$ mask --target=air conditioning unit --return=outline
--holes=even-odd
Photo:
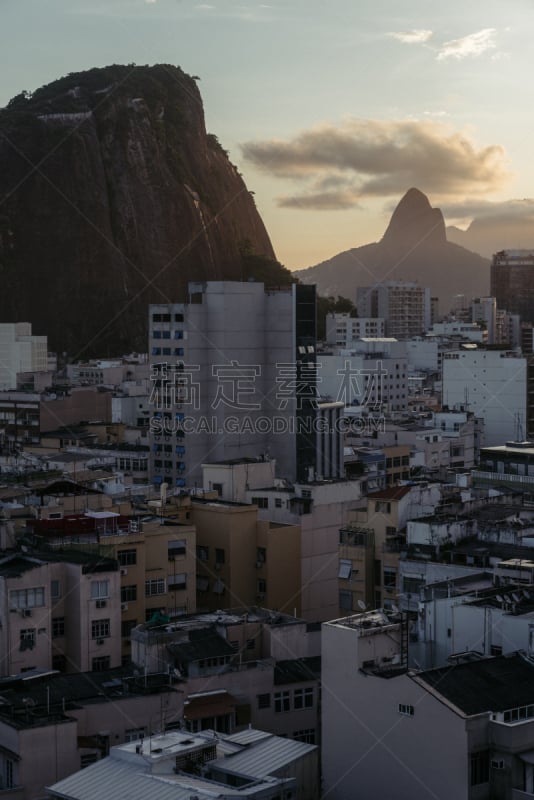
[[[96,642],[97,645],[103,645],[104,643],[104,639],[97,639]]]
[[[121,611],[123,612],[128,610],[128,603],[121,603]]]
[[[121,576],[125,576],[129,573],[128,572],[127,568],[121,568],[120,570],[120,574]]]
[[[103,609],[101,608],[106,608],[107,604],[107,601],[104,599],[98,599],[95,604],[96,606],[96,608]]]
[[[21,615],[24,617],[31,617],[32,615],[32,610],[27,608],[23,609],[21,609]]]

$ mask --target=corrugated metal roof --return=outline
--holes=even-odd
[[[273,735],[268,732],[251,728],[238,732],[225,737],[226,741],[229,741],[244,745],[256,742],[262,739],[268,738]]]
[[[123,762],[108,757],[68,777],[48,788],[53,795],[71,800],[108,800],[189,800],[191,793],[189,789],[168,781],[160,780],[155,776],[148,774],[148,765],[144,770],[141,765]]]
[[[274,773],[311,752],[317,750],[316,746],[281,737],[273,736],[253,744],[242,752],[222,759],[218,759],[210,764],[211,768],[224,772],[238,773],[253,778],[262,779]]]

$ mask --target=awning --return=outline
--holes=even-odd
[[[184,719],[189,720],[197,720],[212,717],[217,717],[236,712],[237,700],[227,692],[219,692],[215,695],[198,696],[184,702]]]

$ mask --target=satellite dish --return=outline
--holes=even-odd
[[[399,609],[395,603],[392,603],[391,605],[391,609],[395,614],[400,613],[399,610]]]
[[[528,591],[524,589],[523,588],[522,593],[525,599],[530,600],[531,598],[531,593]]]
[[[501,604],[505,602],[504,598],[500,595],[496,595],[496,600]]]
[[[364,601],[360,600],[358,600],[357,603],[358,607],[363,611],[365,611],[367,607]]]
[[[512,595],[514,602],[519,603],[521,599],[518,593],[513,592]]]

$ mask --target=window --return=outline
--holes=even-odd
[[[249,650],[254,650],[256,645],[255,639],[247,639],[246,642],[246,649]]]
[[[306,708],[313,708],[313,687],[306,687],[308,688],[294,690],[294,709],[298,710]]]
[[[120,591],[121,593],[121,603],[132,601],[137,601],[137,585],[133,584],[135,585],[122,586]]]
[[[493,644],[490,648],[490,655],[493,656],[498,656],[502,655],[502,646],[494,645]]]
[[[185,556],[186,552],[186,542],[185,538],[180,540],[173,540],[168,542],[168,558],[171,560],[176,557]]]
[[[166,593],[166,582],[164,578],[156,578],[145,581],[145,596],[147,597],[164,594]]]
[[[173,591],[186,590],[186,573],[178,573],[173,575],[168,576],[168,590]]]
[[[340,559],[339,563],[338,578],[350,580],[352,572],[352,563],[350,560]]]
[[[93,620],[91,623],[91,636],[93,640],[102,638],[106,638],[110,636],[110,619],[103,619],[101,620]]]
[[[52,669],[57,670],[62,672],[66,670],[67,664],[66,657],[62,654],[55,654],[52,658]]]
[[[213,589],[213,593],[221,595],[225,593],[225,586],[223,581],[219,580],[217,580],[214,584]]]
[[[100,656],[92,658],[92,671],[101,672],[110,669],[110,656]]]
[[[198,545],[197,544],[196,551],[197,559],[201,561],[208,561],[209,557],[209,548],[204,546]]]
[[[51,599],[54,601],[58,600],[61,596],[61,584],[59,580],[52,580],[50,589],[51,593]]]
[[[352,610],[352,592],[349,590],[339,590],[339,607],[344,610]]]
[[[14,780],[14,763],[10,758],[6,758],[4,763],[5,781],[5,788],[8,789],[14,788],[15,785]]]
[[[91,581],[91,598],[96,599],[109,598],[109,580],[103,580],[101,581]]]
[[[316,744],[316,734],[315,729],[311,728],[312,729],[304,729],[297,731],[293,732],[293,740],[300,741],[309,744]]]
[[[271,704],[271,697],[270,693],[266,693],[262,694],[257,694],[257,705],[258,709],[263,709],[270,708]]]
[[[489,752],[488,750],[470,754],[470,785],[473,786],[483,784],[489,782]]]
[[[395,588],[396,584],[396,579],[397,573],[395,567],[389,567],[385,566],[383,572],[383,586],[386,588]]]
[[[254,504],[258,506],[258,508],[263,509],[267,509],[269,504],[268,503],[268,497],[252,497],[251,500],[252,504]]]
[[[414,705],[400,704],[398,706],[398,713],[405,716],[409,716],[413,717],[414,715]]]
[[[198,573],[196,577],[197,585],[197,592],[205,592],[209,590],[209,580],[208,576],[198,575]]]
[[[57,638],[65,636],[65,617],[57,617],[52,619],[52,638]]]
[[[282,508],[282,499],[280,498],[275,498],[275,507],[278,508]]]
[[[137,741],[144,738],[146,735],[146,729],[143,727],[139,728],[125,729],[125,742],[130,742]]]
[[[31,628],[29,629],[20,629],[20,650],[32,649],[35,647],[36,639],[36,628]]]
[[[389,514],[391,510],[391,506],[389,502],[381,501],[376,500],[378,501],[375,501],[375,512]]]
[[[265,595],[266,593],[266,580],[262,578],[261,578],[257,580],[257,591],[258,595]]]
[[[221,565],[225,563],[225,550],[221,548],[216,548],[215,551],[215,563]]]
[[[290,711],[290,691],[283,691],[281,692],[276,692],[274,695],[274,709],[276,713],[286,712]]]
[[[44,587],[38,587],[34,588],[15,590],[10,591],[10,609],[30,609],[36,607],[41,607],[45,605],[44,592]]]
[[[261,565],[265,564],[266,560],[266,548],[264,547],[257,547],[256,556],[256,560],[258,565]]]

